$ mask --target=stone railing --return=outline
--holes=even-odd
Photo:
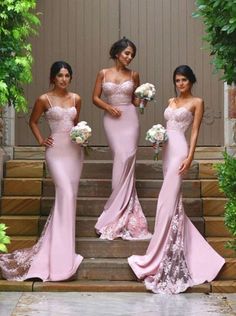
[[[225,145],[226,147],[228,152],[234,156],[236,156],[236,87],[235,83],[230,86],[226,84],[225,83],[224,90],[224,125]]]
[[[3,176],[3,170],[4,162],[9,159],[13,157],[13,148],[15,144],[15,111],[13,106],[7,107],[9,106],[5,106],[0,109],[0,196],[1,194],[1,184]]]

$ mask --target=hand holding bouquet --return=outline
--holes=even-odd
[[[140,113],[143,114],[144,112],[144,104],[143,100],[149,101],[153,100],[156,92],[155,86],[154,85],[149,83],[145,83],[145,84],[140,85],[135,91],[134,93],[136,97],[141,99],[140,108]]]
[[[166,130],[161,124],[155,124],[157,125],[153,125],[152,128],[149,129],[146,134],[146,138],[145,139],[149,141],[153,144],[154,150],[155,148],[154,160],[158,160],[159,146],[162,143],[166,142],[168,138]]]
[[[85,153],[88,154],[87,148],[88,144],[88,139],[92,134],[92,130],[88,125],[86,121],[82,121],[72,128],[70,132],[70,136],[72,141],[83,146],[85,149]]]

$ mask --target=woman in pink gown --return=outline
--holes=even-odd
[[[138,199],[135,184],[135,172],[136,154],[139,137],[139,120],[136,108],[139,104],[139,100],[134,98],[133,94],[135,89],[139,84],[139,74],[127,68],[127,67],[135,56],[136,48],[132,42],[124,38],[113,44],[110,50],[110,57],[114,60],[115,66],[110,68],[101,70],[98,74],[94,89],[93,98],[93,103],[105,111],[104,116],[104,127],[107,139],[113,155],[112,188],[112,193],[107,202],[101,215],[98,219],[95,228],[100,238],[112,240],[119,237],[123,239],[146,239],[151,237],[147,227],[147,222]],[[105,100],[101,98],[103,92]]]
[[[35,137],[40,145],[46,147],[46,161],[50,174],[55,185],[55,202],[41,236],[37,243],[31,248],[17,250],[10,254],[6,254],[0,255],[0,266],[2,270],[3,277],[9,280],[14,280],[21,281],[32,278],[38,278],[44,281],[57,281],[66,280],[72,277],[76,272],[83,258],[78,254],[75,253],[75,231],[76,209],[76,199],[83,162],[83,152],[78,144],[72,143],[69,134],[70,129],[78,122],[81,103],[80,96],[67,90],[72,78],[72,69],[67,63],[59,61],[54,63],[51,68],[50,79],[50,83],[53,84],[53,89],[47,93],[40,96],[36,102],[33,109],[30,120],[30,126]],[[51,130],[51,135],[44,139],[38,127],[38,120],[44,112]]]
[[[128,258],[129,265],[139,279],[143,279],[147,289],[155,293],[166,293],[173,294],[185,291],[187,288],[204,282],[213,280],[219,272],[225,261],[222,257],[218,255],[202,236],[184,213],[181,190],[182,176],[189,168],[193,158],[198,135],[204,109],[203,100],[192,95],[191,91],[192,85],[196,82],[196,78],[190,67],[184,65],[176,68],[173,77],[173,82],[179,93],[177,97],[169,100],[169,104],[164,113],[167,124],[168,141],[163,145],[163,165],[164,181],[158,199],[154,233],[145,255],[141,256],[134,255]],[[189,148],[185,138],[185,132],[192,123],[192,127]]]

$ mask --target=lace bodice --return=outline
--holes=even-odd
[[[59,106],[51,106],[45,114],[46,119],[50,127],[52,133],[65,132],[69,132],[74,125],[74,120],[76,116],[76,109],[75,107],[63,108]]]
[[[185,132],[193,121],[193,116],[192,112],[187,109],[187,108],[183,106],[179,108],[173,108],[169,106],[165,109],[164,116],[167,122],[167,129],[170,129],[179,130],[183,132]]]
[[[132,99],[134,87],[134,83],[133,80],[127,80],[119,84],[107,81],[103,83],[102,88],[103,86],[103,93],[107,103],[111,105],[125,105],[130,104],[132,103]]]

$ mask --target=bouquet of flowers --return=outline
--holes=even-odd
[[[88,143],[88,139],[92,134],[92,130],[88,125],[86,121],[82,121],[72,128],[70,132],[70,136],[72,141],[83,146],[85,149],[85,153],[88,154],[88,147],[87,149]]]
[[[151,142],[153,145],[155,152],[154,156],[154,160],[158,160],[159,146],[162,142],[163,143],[167,141],[168,137],[166,130],[161,124],[155,124],[157,125],[153,125],[152,128],[149,129],[146,134],[146,138],[145,139]]]
[[[155,86],[154,85],[149,83],[146,83],[141,85],[137,88],[136,89],[134,93],[136,97],[141,99],[140,108],[140,113],[143,114],[144,112],[144,104],[143,100],[145,100],[149,101],[153,100],[156,92]]]

